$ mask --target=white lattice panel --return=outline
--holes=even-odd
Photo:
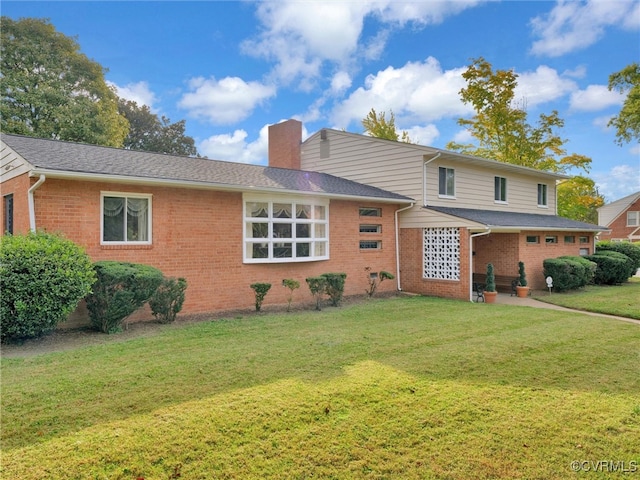
[[[424,268],[423,277],[431,279],[460,280],[460,236],[458,228],[442,228],[430,228],[424,229],[424,257],[423,262]]]

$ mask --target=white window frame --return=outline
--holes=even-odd
[[[328,260],[330,255],[329,248],[329,201],[324,199],[304,197],[244,194],[243,199],[243,263],[283,263],[306,262],[322,260]],[[263,203],[267,205],[267,217],[252,217],[246,206],[251,203]],[[291,205],[291,218],[279,218],[274,216],[274,204],[284,204]],[[279,238],[274,236],[274,225],[291,225],[291,237]],[[311,218],[306,219],[296,218],[295,213],[298,205],[311,206]],[[253,224],[264,224],[267,229],[267,237],[254,237],[247,234],[254,229]],[[291,257],[286,257],[277,256],[276,250],[279,244],[291,244]],[[297,239],[296,225],[304,225],[309,225],[309,237]],[[266,256],[262,258],[255,258],[251,255],[256,244],[260,244],[262,248],[266,249]],[[309,256],[297,256],[297,244],[309,243]],[[317,217],[316,207],[324,209],[324,218]],[[324,229],[324,237],[320,232]],[[324,252],[317,255],[317,251]]]
[[[455,169],[453,168],[440,166],[438,169],[438,193],[439,198],[446,198],[455,199],[456,186]],[[452,184],[452,192],[447,188],[448,184],[448,177],[450,173],[453,179]],[[444,194],[440,188],[442,184],[441,179],[443,171],[444,173]]]
[[[495,176],[494,179],[494,199],[495,203],[502,204],[507,204],[507,177]],[[504,192],[504,199],[502,197]]]
[[[640,211],[627,211],[627,219],[626,226],[629,227],[633,227],[640,226]]]
[[[548,185],[539,183],[537,186],[537,199],[538,207],[543,208],[548,208]],[[542,199],[542,204],[541,202]]]
[[[153,225],[152,226],[153,219],[152,194],[146,194],[127,192],[101,191],[100,198],[100,245],[151,245],[152,241]],[[112,197],[128,199],[148,199],[148,209],[147,236],[148,240],[134,241],[125,239],[120,241],[108,241],[104,240],[104,205],[105,197]]]

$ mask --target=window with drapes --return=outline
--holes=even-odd
[[[248,263],[294,262],[329,259],[328,236],[328,202],[307,199],[277,200],[271,198],[256,196],[244,197],[244,261]]]
[[[124,194],[105,191],[102,195],[102,243],[140,243],[147,244],[151,243],[151,195]]]

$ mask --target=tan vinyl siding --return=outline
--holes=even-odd
[[[400,218],[400,228],[416,228],[439,227],[452,227],[476,229],[483,229],[485,226],[467,220],[424,209],[422,206],[417,205],[410,209],[403,212]]]
[[[546,182],[544,178],[539,181],[529,175],[517,175],[512,173],[496,172],[483,168],[451,162],[436,160],[427,166],[427,204],[434,206],[443,206],[459,208],[484,209],[499,211],[516,211],[520,213],[555,214],[555,186]],[[438,181],[439,175],[439,167],[451,168],[455,169],[455,198],[448,198],[440,197]],[[494,198],[494,180],[496,176],[507,178],[507,203],[496,202]],[[548,184],[547,203],[547,208],[537,207],[537,186],[539,182]]]
[[[0,182],[6,181],[28,172],[32,166],[28,163],[12,149],[7,146],[4,142],[0,142]]]
[[[301,169],[306,170],[323,172],[380,188],[410,197],[421,203],[422,189],[421,191],[423,154],[408,145],[392,142],[382,142],[365,137],[345,136],[337,135],[331,132],[326,140],[315,139],[305,144],[302,152]],[[320,142],[325,142],[325,149],[327,144],[331,156],[321,159],[320,150]]]

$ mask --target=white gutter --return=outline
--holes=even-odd
[[[423,193],[422,198],[423,206],[427,206],[427,189],[426,185],[427,175],[427,165],[441,156],[441,153],[439,152],[432,158],[426,161],[423,161]]]
[[[34,233],[36,232],[35,207],[34,200],[34,193],[37,188],[46,181],[46,176],[43,174],[41,174],[38,180],[34,185],[29,188],[28,193],[28,209],[30,225],[30,231]]]
[[[469,240],[469,278],[470,282],[469,293],[469,301],[473,302],[473,259],[473,239],[476,237],[487,235],[491,233],[491,228],[486,227],[486,231],[475,234],[470,235]]]
[[[413,207],[415,203],[412,202],[409,206],[396,210],[394,215],[395,217],[395,239],[396,261],[396,268],[397,290],[402,291],[400,279],[400,262],[399,233],[399,219],[398,214],[403,211],[407,210]]]

